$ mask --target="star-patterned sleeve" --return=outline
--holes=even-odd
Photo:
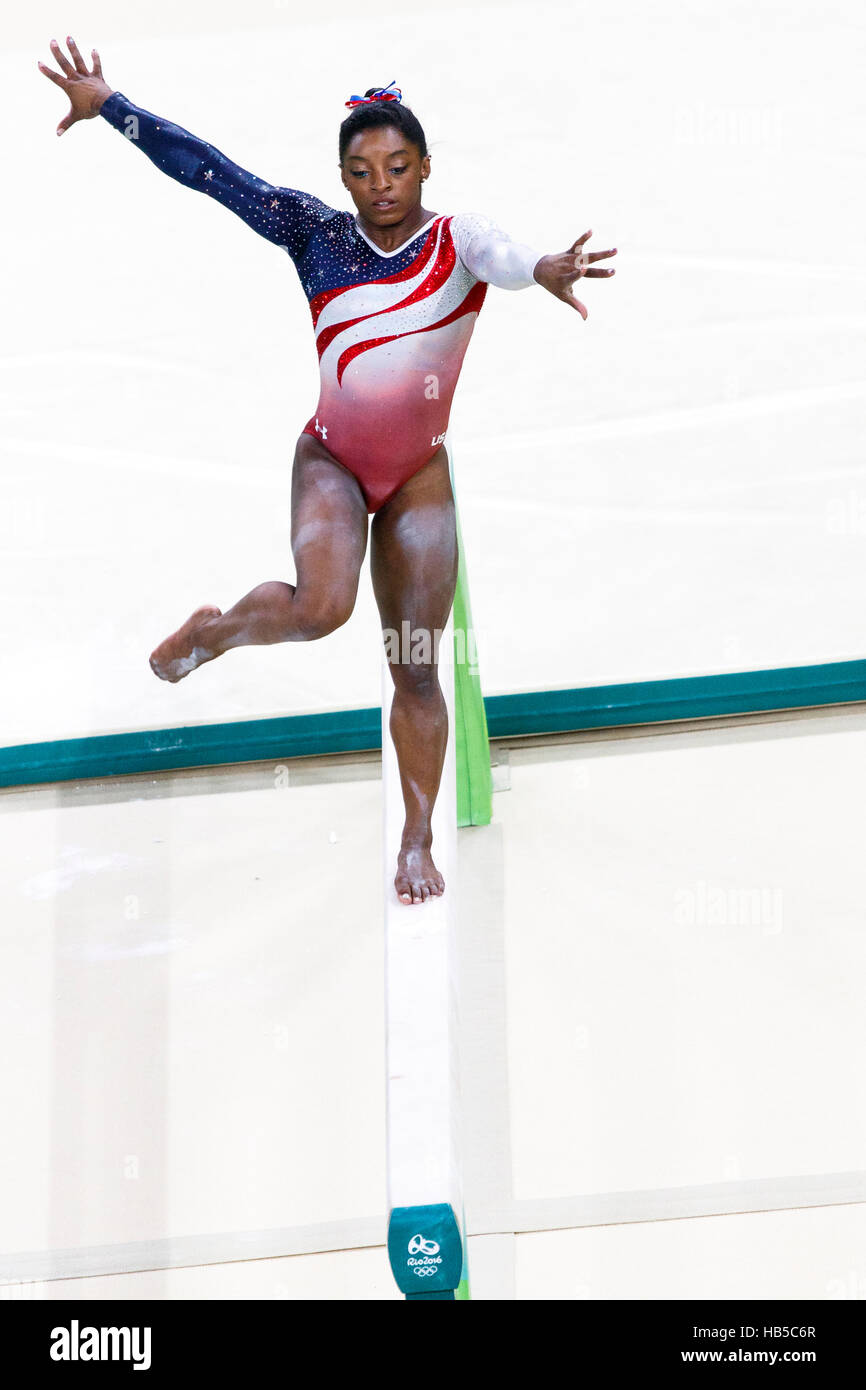
[[[477,279],[507,290],[515,290],[527,288],[536,283],[533,273],[541,255],[527,245],[514,240],[490,218],[476,214],[459,214],[452,217],[451,225],[452,238],[460,260]]]
[[[336,215],[336,211],[312,195],[295,189],[274,186],[244,170],[212,146],[182,128],[135,105],[123,93],[115,91],[103,104],[100,114],[144,153],[162,171],[186,186],[205,193],[221,202],[261,236],[286,250],[294,261],[302,255],[313,232],[323,222]]]

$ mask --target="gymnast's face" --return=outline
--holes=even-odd
[[[347,147],[341,167],[342,180],[362,217],[376,226],[387,227],[397,225],[421,205],[422,180],[430,173],[430,155],[421,158],[419,148],[396,127],[384,126],[357,132]]]

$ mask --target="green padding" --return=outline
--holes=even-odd
[[[484,698],[490,738],[574,731],[803,708],[866,701],[866,659],[810,666],[761,670],[592,687],[512,694]]]
[[[458,513],[456,517],[459,555],[457,584],[453,608],[457,789],[457,826],[490,824],[492,815],[492,779],[487,724],[478,668],[474,665],[477,655],[473,628],[463,541]]]
[[[264,760],[280,762],[297,757],[381,749],[381,708],[362,708],[285,717],[148,730],[21,745],[0,749],[0,786],[24,785]]]
[[[463,1249],[463,1260],[460,1280],[454,1298],[459,1301],[471,1301],[471,1293],[468,1262],[468,1240],[465,1216],[465,1203],[461,1208],[461,1229]]]
[[[774,711],[866,702],[866,659],[836,663],[572,689],[540,691],[485,697],[487,725],[491,739]],[[0,788],[266,760],[277,762],[303,756],[381,749],[381,709],[377,707],[217,724],[206,724],[19,745],[0,749]]]

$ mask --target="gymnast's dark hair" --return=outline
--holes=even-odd
[[[342,163],[349,143],[359,131],[388,126],[396,127],[403,135],[419,149],[421,159],[428,154],[425,135],[422,126],[412,111],[400,101],[389,100],[373,102],[354,107],[340,125],[339,136],[339,158]],[[370,96],[381,88],[368,88],[364,95]]]

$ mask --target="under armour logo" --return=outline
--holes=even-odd
[[[425,1239],[420,1233],[411,1238],[408,1247],[408,1254],[413,1255],[421,1253],[425,1255],[432,1256],[438,1253],[440,1249],[439,1244],[434,1241]]]
[[[319,424],[318,417],[316,417],[315,424],[315,431],[321,433],[321,435],[323,440],[327,438],[327,428],[324,426]]]

